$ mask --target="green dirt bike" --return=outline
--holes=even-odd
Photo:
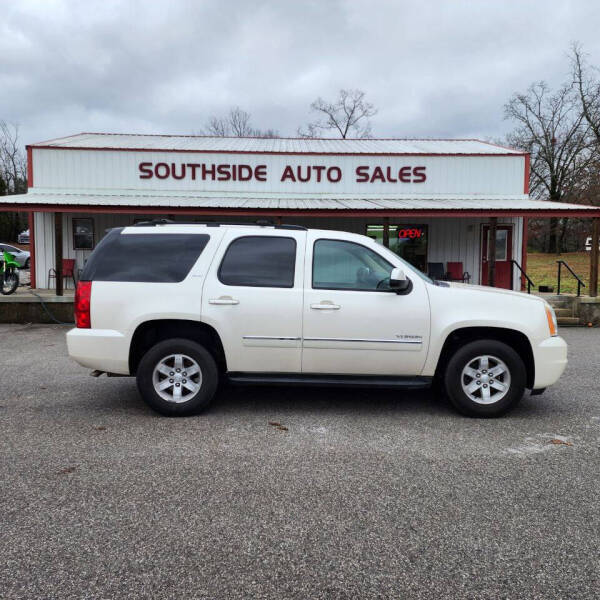
[[[19,285],[19,264],[15,261],[13,255],[3,250],[3,260],[0,260],[0,293],[3,295],[8,295],[15,292]]]

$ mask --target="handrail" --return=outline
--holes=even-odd
[[[524,277],[527,279],[527,293],[530,294],[531,292],[531,286],[535,286],[534,282],[531,279],[516,260],[511,259],[511,282],[514,281],[514,266],[516,266]]]
[[[557,284],[557,295],[560,295],[561,279],[561,268],[563,264],[573,276],[574,276],[578,283],[577,286],[577,297],[580,297],[581,286],[586,287],[585,284],[566,262],[562,260],[557,261],[558,265]]]

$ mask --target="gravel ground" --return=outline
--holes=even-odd
[[[91,379],[86,371],[68,360],[61,326],[0,326],[0,557],[0,598],[287,598],[291,599],[336,598],[599,598],[600,585],[600,399],[598,381],[600,330],[573,329],[562,332],[570,345],[570,367],[559,383],[540,397],[527,397],[507,419],[476,420],[459,417],[431,393],[238,388],[224,392],[207,414],[187,419],[165,419],[154,414],[141,402],[132,379]],[[269,421],[281,422],[288,431],[269,425]]]

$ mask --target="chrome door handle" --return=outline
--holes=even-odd
[[[330,303],[332,302],[320,302],[322,303],[311,304],[310,307],[311,309],[320,310],[339,310],[341,307],[341,305]]]
[[[239,304],[239,300],[235,299],[230,296],[220,296],[222,297],[209,299],[209,304],[218,305],[235,305]]]

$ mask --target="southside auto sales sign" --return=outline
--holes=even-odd
[[[138,164],[139,180],[181,180],[211,182],[270,182],[273,178],[280,183],[337,183],[347,178],[357,183],[424,183],[427,179],[426,167],[402,164],[390,165],[357,165],[346,173],[342,166],[287,164],[277,171],[266,164],[253,165],[241,163],[170,162],[159,162],[145,161]]]
[[[428,198],[471,195],[484,196],[522,195],[524,187],[524,157],[520,155],[484,156],[458,155],[401,155],[269,153],[241,153],[149,150],[86,150],[54,149],[34,149],[32,162],[35,166],[35,187],[52,189],[139,191],[149,195],[155,192],[170,192],[193,195],[212,194],[232,194],[236,197],[254,193],[259,198],[291,196],[322,197],[327,194],[335,198],[396,197],[417,195]]]

